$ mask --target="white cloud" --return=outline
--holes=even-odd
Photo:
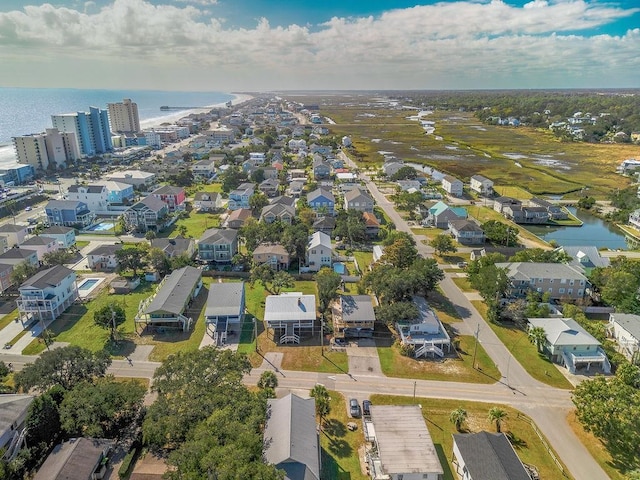
[[[89,68],[102,67],[92,86],[180,88],[175,82],[182,82],[183,88],[255,88],[440,88],[638,85],[636,73],[640,67],[637,52],[640,34],[638,28],[621,36],[587,36],[588,30],[636,13],[639,9],[623,9],[607,3],[533,0],[520,9],[498,0],[487,2],[452,2],[388,11],[378,17],[334,18],[312,30],[304,26],[272,27],[266,18],[259,20],[254,28],[226,28],[220,19],[205,17],[196,4],[214,4],[215,0],[192,0],[185,6],[154,5],[144,0],[117,0],[92,14],[46,4],[0,14],[0,53],[9,63],[0,73],[0,83],[15,84],[21,78],[32,83],[43,78],[28,75],[30,62],[35,70],[37,62],[17,61],[25,58],[46,60],[50,74],[45,79],[65,78],[61,66],[57,73],[56,64]],[[109,77],[108,64],[119,74]],[[82,77],[87,83],[91,73],[84,72]]]

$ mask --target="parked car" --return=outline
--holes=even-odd
[[[350,406],[349,410],[350,416],[354,418],[358,418],[361,417],[361,409],[357,399],[350,399],[349,402],[349,406]]]
[[[467,262],[458,262],[457,265],[458,268],[463,268],[463,269],[467,267]]]
[[[31,206],[27,206],[25,209],[25,211],[31,211],[32,209],[32,207]]]
[[[338,346],[348,346],[348,342],[349,343],[345,338],[341,337],[334,337],[334,343]]]
[[[370,416],[370,413],[371,401],[367,400],[364,400],[362,403],[362,412],[364,416]]]

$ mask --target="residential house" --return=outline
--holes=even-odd
[[[261,167],[265,179],[275,179],[277,180],[279,176],[279,170],[274,167],[271,166],[267,167]]]
[[[461,480],[482,480],[486,479],[497,480],[531,480],[531,477],[516,453],[509,440],[504,433],[491,433],[483,431],[473,434],[453,434],[453,464],[458,475]]]
[[[455,177],[449,175],[445,175],[441,181],[441,185],[445,192],[450,195],[456,197],[461,197],[463,194],[463,182]]]
[[[472,249],[470,255],[470,260],[473,261],[479,259],[487,254],[486,250],[484,248],[480,249]]]
[[[185,204],[186,194],[184,188],[169,185],[165,185],[154,190],[150,195],[163,201],[168,207],[169,212],[179,211],[185,209]]]
[[[415,358],[425,357],[429,355],[443,357],[445,346],[450,352],[451,343],[450,338],[442,323],[433,309],[431,309],[425,298],[420,296],[413,296],[412,301],[418,310],[418,317],[408,321],[402,321],[396,322],[396,330],[400,336],[400,342],[406,346],[413,346]]]
[[[106,181],[104,183],[107,190],[107,201],[108,205],[121,205],[128,204],[135,198],[135,194],[133,185],[128,184],[116,181]]]
[[[279,221],[286,224],[292,224],[295,217],[295,207],[287,205],[283,203],[278,203],[267,205],[262,209],[260,220],[266,223],[272,223],[276,221]]]
[[[505,205],[502,212],[505,217],[519,224],[543,224],[549,222],[549,214],[546,208],[542,207],[515,205]]]
[[[149,325],[162,328],[171,327],[180,328],[184,331],[188,331],[193,324],[193,320],[188,310],[197,295],[202,287],[202,271],[196,267],[186,266],[172,272],[169,276],[164,278],[158,286],[155,295],[142,299],[135,319],[136,329],[138,324],[143,324],[145,329]]]
[[[78,292],[76,284],[76,272],[61,265],[57,265],[37,273],[25,281],[19,288],[19,297],[16,301],[19,317],[24,325],[28,324],[34,319],[41,321],[52,321],[59,317],[78,297]]]
[[[416,192],[420,192],[422,187],[421,181],[417,180],[399,180],[395,182],[403,192],[407,192],[411,193]]]
[[[331,238],[326,234],[322,232],[314,232],[309,238],[309,242],[307,246],[306,259],[306,264],[309,270],[309,271],[316,272],[325,266],[331,268],[332,264],[332,251]]]
[[[329,236],[331,236],[335,227],[336,221],[333,216],[324,216],[316,219],[313,224],[312,229],[314,231],[318,231],[323,233]]]
[[[504,215],[505,207],[518,207],[522,205],[521,201],[517,199],[504,196],[506,197],[499,197],[494,200],[494,210]]]
[[[57,225],[77,227],[85,227],[91,224],[95,218],[95,213],[91,212],[83,201],[63,200],[50,200],[45,207],[47,218],[49,225]]]
[[[70,227],[58,226],[54,225],[44,229],[41,234],[44,236],[49,237],[56,239],[60,248],[67,249],[74,245],[76,241],[75,233],[75,229]]]
[[[286,205],[291,207],[295,207],[296,201],[293,197],[285,196],[277,196],[277,197],[270,199],[269,202],[272,205],[277,204],[281,204]]]
[[[405,166],[403,162],[401,161],[388,161],[383,164],[382,169],[384,173],[387,177],[391,177],[396,174],[399,170]]]
[[[71,439],[56,446],[48,456],[32,480],[96,480],[104,478],[109,467],[108,462],[111,450],[115,444],[114,440],[79,437]]]
[[[374,201],[368,194],[363,191],[359,189],[355,189],[348,192],[344,195],[344,206],[345,210],[357,210],[357,211],[373,213]]]
[[[317,156],[314,160],[312,164],[313,174],[316,180],[324,179],[329,177],[331,173],[331,169],[330,165],[326,162],[324,160],[321,156]]]
[[[637,209],[630,214],[628,223],[633,227],[640,230],[640,209]]]
[[[604,373],[610,373],[611,366],[605,352],[602,348],[600,342],[596,339],[572,318],[528,318],[530,328],[541,327],[545,332],[545,339],[542,349],[550,358],[552,362],[565,366],[572,374],[576,374],[577,369],[585,367],[588,372],[592,364],[598,365]]]
[[[238,234],[237,230],[231,229],[225,229],[211,228],[204,232],[198,241],[198,254],[199,260],[205,262],[226,263],[230,263],[233,258],[238,252]]]
[[[229,213],[226,219],[224,224],[227,228],[236,229],[240,229],[245,223],[248,219],[252,217],[252,212],[250,209],[246,209],[242,209],[234,210]]]
[[[0,395],[0,452],[4,452],[0,460],[10,460],[15,458],[25,443],[24,439],[25,433],[25,422],[31,404],[35,397],[31,395],[21,394],[11,394],[8,393]]]
[[[289,186],[287,190],[288,195],[290,195],[295,198],[299,198],[301,196],[304,186],[305,182],[300,180],[294,180],[289,183]]]
[[[262,243],[255,248],[252,256],[254,264],[258,265],[267,263],[274,271],[284,270],[288,270],[290,263],[290,255],[286,249],[279,243]]]
[[[226,343],[227,336],[233,334],[240,333],[245,310],[245,286],[244,282],[231,282],[227,283],[210,283],[209,290],[205,312],[205,317],[206,331],[213,337],[215,345],[222,345]]]
[[[279,180],[272,178],[267,178],[260,183],[258,187],[259,190],[268,197],[271,198],[277,196],[279,191],[280,185]]]
[[[494,183],[490,180],[483,176],[479,175],[473,175],[470,179],[470,189],[475,192],[481,195],[485,196],[489,196],[493,195],[493,187]]]
[[[112,271],[116,269],[118,265],[116,254],[116,252],[123,248],[122,244],[116,244],[112,245],[102,244],[90,251],[87,255],[88,268],[94,271]]]
[[[264,432],[264,458],[267,463],[275,465],[278,470],[284,470],[286,480],[320,480],[321,460],[321,452],[319,434],[316,424],[315,398],[304,399],[292,393],[282,398],[267,399],[267,417]]]
[[[375,322],[375,316],[372,299],[369,295],[341,295],[338,299],[332,303],[331,307],[334,332],[339,336],[343,336],[348,338],[373,337]]]
[[[449,230],[451,234],[457,242],[463,245],[474,245],[483,244],[485,241],[485,233],[480,227],[473,222],[468,220],[464,220],[450,220],[448,224]]]
[[[198,179],[208,180],[214,178],[216,175],[216,170],[215,159],[208,159],[200,160],[192,165],[191,168],[194,178],[200,178]]]
[[[366,234],[369,239],[377,238],[379,233],[380,227],[380,223],[374,214],[367,212],[363,212],[363,216],[365,224]]]
[[[590,274],[593,269],[598,267],[605,268],[610,265],[610,258],[600,256],[599,250],[594,246],[564,246],[557,249],[563,252],[571,258],[569,265],[578,268],[587,275]]]
[[[169,211],[167,204],[158,198],[150,195],[135,203],[124,212],[125,222],[129,230],[134,230],[143,233],[150,230],[158,232],[165,228]]]
[[[4,224],[0,225],[0,236],[5,237],[6,239],[6,244],[4,249],[10,249],[14,247],[23,243],[28,233],[28,226],[20,225],[9,223]]]
[[[8,245],[8,241],[7,237],[0,234],[0,252],[4,252],[5,251],[9,248]],[[29,226],[25,227],[27,230],[28,232]]]
[[[215,192],[196,192],[194,196],[194,210],[200,212],[204,212],[215,211],[221,209],[223,205],[222,197],[219,193]]]
[[[274,338],[279,343],[292,343],[299,344],[301,335],[305,332],[309,335],[313,333],[316,316],[316,300],[315,295],[306,295],[299,292],[286,292],[279,295],[268,295],[265,302],[265,307],[264,320],[269,328],[274,330]]]
[[[310,208],[315,211],[317,215],[328,215],[333,216],[335,213],[335,198],[331,191],[321,188],[319,188],[307,194],[307,202]]]
[[[507,298],[524,298],[531,289],[543,294],[547,292],[552,300],[566,299],[573,300],[579,300],[584,298],[587,289],[590,285],[585,275],[576,267],[560,263],[509,262],[496,263],[496,267],[504,269],[510,281],[510,285],[507,294]]]
[[[435,446],[425,422],[421,405],[374,405],[370,406],[371,418],[371,426],[365,425],[365,435],[372,439],[374,446],[367,457],[370,475],[374,479],[403,480],[442,480],[444,473]]]
[[[20,246],[21,249],[32,250],[36,252],[38,259],[41,263],[45,254],[54,252],[59,250],[59,246],[58,241],[54,238],[43,236],[34,236],[24,241]]]
[[[0,255],[0,264],[17,265],[21,263],[26,262],[37,268],[40,264],[36,251],[27,249],[17,248],[11,248],[6,251]]]
[[[10,288],[14,283],[11,277],[13,271],[14,265],[7,263],[0,263],[0,294],[4,292]],[[2,448],[0,444],[0,450]]]
[[[228,205],[228,209],[233,210],[237,210],[241,208],[247,209],[251,208],[249,201],[255,192],[255,185],[252,183],[243,183],[234,190],[229,193]]]
[[[377,262],[381,260],[384,254],[384,246],[380,245],[374,245],[372,251],[372,264],[374,264]]]
[[[451,207],[441,201],[440,201],[429,207],[426,219],[426,223],[437,228],[444,229],[449,228],[449,222],[459,220],[465,220],[467,217],[467,210],[463,207]]]
[[[131,185],[138,188],[143,191],[148,191],[156,182],[156,175],[153,173],[145,172],[138,170],[128,170],[124,171],[118,171],[106,175],[106,179]]]
[[[636,364],[640,358],[640,315],[620,313],[610,313],[609,322],[607,329],[608,334],[615,339],[618,346],[618,351],[622,353],[631,363]]]
[[[78,184],[69,186],[66,199],[72,201],[79,201],[85,203],[88,209],[94,213],[107,211],[108,203],[108,193],[105,185],[83,185]]]
[[[181,236],[179,236],[172,238],[155,238],[151,240],[151,248],[159,248],[169,258],[175,258],[184,255],[190,259],[194,258],[196,251],[196,244],[194,238],[185,238]]]
[[[543,199],[532,197],[529,201],[529,206],[544,208],[548,214],[548,217],[552,220],[564,220],[569,218],[569,214],[567,210],[560,205],[555,204]]]

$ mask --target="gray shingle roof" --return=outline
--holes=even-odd
[[[529,280],[533,278],[556,279],[562,279],[587,280],[585,276],[576,268],[565,264],[557,263],[514,262],[503,262],[501,263],[496,263],[496,267],[501,268],[507,268],[507,277],[518,280]]]
[[[152,191],[152,195],[159,194],[171,194],[175,195],[180,193],[184,191],[183,187],[179,187],[168,185],[164,185]]]
[[[7,432],[14,429],[13,424],[24,415],[35,397],[30,395],[18,394],[4,394],[0,396],[0,439]]]
[[[27,249],[11,248],[6,251],[0,255],[0,259],[4,258],[9,259],[27,259],[31,257],[37,253],[33,250]]]
[[[103,185],[70,185],[68,189],[68,192],[77,193],[81,188],[85,189],[88,193],[101,193],[106,187]]]
[[[195,241],[190,238],[184,238],[179,236],[174,238],[156,238],[151,241],[151,247],[159,248],[169,255],[180,255],[187,252],[191,243]]]
[[[0,226],[0,233],[14,233],[19,232],[24,230],[28,230],[26,226],[8,223],[5,224],[1,225]]]
[[[335,203],[335,198],[331,191],[325,189],[319,188],[307,194],[307,200],[308,202],[312,202],[314,201],[321,196],[334,203]]]
[[[19,288],[27,287],[31,287],[39,289],[43,289],[49,287],[56,287],[61,281],[75,271],[61,265],[57,265],[37,273],[25,281]]]
[[[453,434],[454,440],[472,479],[509,480],[530,480],[530,477],[505,435],[501,433],[491,433],[484,431],[474,434]]]
[[[238,231],[233,229],[223,229],[213,228],[205,231],[199,239],[199,243],[206,244],[230,244],[236,241],[238,235]]]
[[[342,314],[344,322],[361,322],[371,320],[375,320],[375,315],[371,298],[369,295],[342,295],[341,298]]]
[[[186,266],[178,270],[173,271],[162,286],[146,309],[144,313],[149,314],[160,311],[172,313],[177,315],[183,313],[183,309],[188,300],[188,298],[201,277],[201,271],[194,267]]]
[[[73,210],[77,210],[78,206],[81,204],[87,208],[85,203],[83,202],[71,200],[50,200],[45,207],[45,209]]]
[[[25,241],[20,245],[23,246],[36,246],[47,245],[53,242],[57,242],[57,240],[53,238],[49,237],[41,236],[34,236]]]
[[[34,480],[85,480],[91,477],[105,449],[113,444],[114,440],[85,438],[75,438],[56,446],[47,458],[34,478]]]
[[[101,245],[97,247],[88,253],[88,255],[97,255],[108,256],[115,255],[115,252],[123,248],[122,244],[114,244],[112,245]]]
[[[74,230],[73,228],[69,227],[54,225],[47,228],[42,231],[43,234],[65,234],[69,232]]]
[[[142,206],[146,206],[153,211],[158,212],[163,208],[167,208],[167,204],[158,198],[151,195],[149,195],[132,206],[131,208],[137,210],[142,208]]]
[[[280,399],[268,399],[267,418],[264,435],[264,454],[266,461],[284,470],[288,479],[293,480],[316,480],[320,479],[319,444],[315,415],[315,402],[313,398],[304,399],[294,394],[290,394]]]
[[[205,313],[205,317],[222,316],[232,316],[241,315],[242,299],[244,288],[244,282],[230,282],[226,283],[210,283]]]

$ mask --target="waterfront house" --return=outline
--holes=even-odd
[[[229,193],[228,206],[228,210],[236,210],[242,208],[247,209],[251,208],[249,201],[255,192],[255,185],[252,183],[243,183],[235,189]]]
[[[629,221],[628,221],[631,226],[639,230],[640,230],[640,209],[638,209],[634,211],[629,215]]]
[[[543,294],[547,292],[552,300],[579,300],[584,298],[587,289],[590,285],[585,275],[577,268],[569,265],[558,263],[510,262],[496,263],[496,267],[504,269],[510,282],[506,298],[524,298],[531,289]]]
[[[382,165],[382,170],[387,177],[391,177],[396,174],[399,170],[405,166],[402,161],[397,161],[394,160],[386,162]]]
[[[292,480],[319,480],[321,467],[321,451],[319,433],[316,422],[315,398],[304,399],[290,392],[286,397],[267,399],[267,413],[264,431],[264,457],[266,462],[274,465],[279,470],[284,471],[285,479]]]
[[[36,252],[38,260],[42,262],[45,254],[54,252],[59,250],[59,246],[58,241],[54,238],[43,236],[34,236],[24,241],[20,246],[21,249],[32,250]]]
[[[434,444],[425,422],[421,405],[371,405],[370,409],[371,415],[370,425],[365,425],[365,437],[369,437],[374,445],[367,456],[367,460],[370,474],[373,479],[404,480],[440,480],[444,473]]]
[[[372,198],[366,193],[362,189],[357,188],[347,192],[344,196],[344,206],[345,210],[357,210],[357,211],[373,213],[374,202]]]
[[[615,339],[618,346],[618,351],[622,353],[631,363],[636,364],[640,358],[640,315],[620,313],[610,313],[607,331],[608,335]]]
[[[343,336],[348,338],[373,337],[375,322],[375,316],[372,299],[369,295],[341,295],[338,299],[333,302],[331,307],[334,332],[339,336]]]
[[[47,218],[49,225],[59,225],[83,228],[91,224],[95,218],[95,214],[91,212],[85,203],[81,201],[63,200],[50,200],[45,207]]]
[[[252,258],[255,265],[267,264],[275,271],[284,270],[288,270],[290,263],[290,255],[286,249],[279,243],[262,243],[254,249]]]
[[[5,237],[6,239],[6,243],[3,250],[10,249],[17,245],[23,243],[28,233],[28,227],[24,225],[21,225],[9,223],[4,224],[0,225],[0,236]]]
[[[194,196],[194,209],[198,212],[204,212],[215,211],[221,209],[223,205],[222,197],[219,193],[215,192],[196,192]]]
[[[473,222],[463,219],[458,220],[449,220],[448,224],[449,230],[451,234],[457,242],[463,245],[474,245],[483,244],[485,241],[485,233],[480,227]]]
[[[238,252],[238,234],[237,230],[231,229],[225,229],[211,228],[204,232],[198,241],[198,257],[200,261],[207,262],[224,263],[228,264]]]
[[[116,254],[116,252],[123,248],[122,244],[116,244],[112,245],[102,244],[90,251],[87,255],[87,264],[88,268],[94,271],[112,271],[116,269],[118,265]]]
[[[483,431],[472,434],[453,434],[453,464],[460,480],[531,480],[530,476],[515,451],[509,440],[504,433],[491,433]]]
[[[455,177],[449,175],[445,175],[441,181],[441,185],[445,192],[450,195],[456,197],[461,197],[463,194],[463,182]]]
[[[209,284],[209,290],[205,312],[206,331],[213,337],[215,345],[222,345],[226,343],[227,337],[232,332],[240,334],[245,310],[245,286],[244,282],[235,282],[221,283],[218,282]]]
[[[551,220],[564,220],[569,218],[568,212],[560,205],[554,204],[546,200],[535,197],[532,197],[529,201],[529,205],[531,206],[543,208],[547,211],[548,215]]]
[[[169,211],[167,204],[158,198],[150,195],[132,205],[124,213],[125,222],[129,230],[134,230],[143,233],[151,230],[157,232],[163,230],[168,217]]]
[[[502,212],[505,217],[519,224],[543,224],[548,222],[550,217],[549,213],[546,208],[542,207],[518,205],[504,205]]]
[[[530,328],[541,327],[545,332],[545,340],[541,350],[554,362],[564,366],[574,375],[579,368],[585,367],[588,372],[592,364],[600,365],[601,371],[608,374],[611,370],[611,366],[605,352],[602,348],[600,342],[596,339],[572,318],[528,318]]]
[[[317,272],[324,266],[331,268],[332,264],[332,251],[331,238],[326,234],[322,232],[314,232],[309,238],[306,254],[306,264],[309,270],[313,272]]]
[[[37,273],[25,281],[18,289],[19,297],[16,301],[19,317],[23,324],[27,325],[34,319],[41,321],[50,321],[59,317],[78,297],[75,271],[61,265],[57,265]]]
[[[186,194],[184,188],[169,185],[165,185],[154,190],[151,195],[163,201],[167,205],[169,213],[170,212],[178,211],[186,209],[184,203],[186,198]]]
[[[135,320],[136,328],[139,323],[145,328],[149,325],[164,328],[173,327],[188,331],[193,324],[192,313],[187,311],[202,287],[201,270],[189,265],[174,271],[159,284],[154,295],[141,300]],[[195,313],[196,318],[199,313]]]
[[[331,191],[323,188],[319,188],[307,194],[307,202],[310,208],[318,214],[330,215],[333,216],[335,212],[335,198]]]
[[[300,336],[304,333],[311,335],[314,330],[314,326],[316,318],[316,300],[315,295],[308,295],[297,292],[286,292],[279,295],[268,295],[265,301],[265,307],[264,320],[269,328],[274,329],[274,334],[273,338],[279,343],[300,343]]]
[[[483,176],[479,175],[473,175],[470,179],[470,189],[475,192],[479,194],[484,196],[488,196],[493,195],[493,187],[494,183],[490,180]]]
[[[505,197],[499,197],[494,200],[494,210],[504,215],[505,208],[509,206],[513,207],[522,205],[522,202],[519,200],[514,198],[503,196]]]

